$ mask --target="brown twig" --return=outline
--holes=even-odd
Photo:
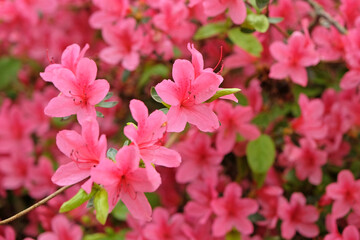
[[[340,33],[345,34],[347,33],[347,30],[341,25],[328,13],[323,9],[323,7],[313,0],[303,0],[309,3],[313,8],[318,16],[320,16],[327,20],[330,24],[334,26]]]
[[[11,217],[4,220],[0,221],[0,225],[3,225],[13,221],[25,215],[36,208],[44,204],[56,196],[63,192],[69,188],[73,186],[74,185],[68,185],[70,186],[65,186],[59,189],[55,192],[43,199],[33,205],[22,211],[16,214]]]

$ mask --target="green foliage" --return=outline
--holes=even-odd
[[[265,7],[269,4],[269,0],[256,0],[256,5],[259,6],[257,7],[261,9]]]
[[[90,199],[92,195],[90,194],[88,194],[81,188],[76,195],[69,200],[63,203],[59,211],[61,213],[67,212],[72,210],[78,207]]]
[[[138,88],[141,88],[145,86],[153,76],[160,76],[164,78],[168,76],[169,75],[169,71],[168,67],[163,64],[160,64],[159,62],[159,64],[147,66],[145,67],[137,85]]]
[[[235,88],[226,88],[224,89],[218,90],[211,98],[206,101],[208,103],[209,103],[221,97],[232,94],[236,93],[240,91],[241,91],[241,89]]]
[[[241,233],[239,232],[235,229],[232,230],[232,231],[226,234],[225,240],[241,240]]]
[[[269,17],[268,20],[270,24],[275,24],[283,21],[283,18],[281,17]]]
[[[19,69],[20,71],[21,66],[21,62],[18,60],[13,58],[7,57],[4,57],[0,58],[0,90],[4,89],[11,84],[12,81],[16,80]]]
[[[151,96],[153,99],[154,100],[159,103],[163,104],[165,107],[170,108],[170,105],[169,105],[164,102],[163,101],[157,93],[154,86],[153,88],[152,86],[151,91]]]
[[[297,104],[292,104],[288,103],[283,106],[274,105],[268,112],[262,112],[255,117],[252,121],[252,123],[253,123],[260,127],[266,128],[268,125],[279,117],[284,116],[289,113],[293,111],[293,108],[297,106]]]
[[[115,219],[122,221],[126,221],[127,215],[129,212],[126,206],[120,200],[113,210],[111,214]]]
[[[107,158],[111,159],[111,160],[115,161],[115,157],[118,151],[114,148],[109,148],[107,151]]]
[[[94,198],[94,205],[96,212],[96,218],[101,224],[105,224],[108,215],[109,209],[108,200],[108,196],[107,191],[103,188],[99,188],[98,191],[96,191]]]
[[[114,232],[114,231],[112,228],[108,227],[106,228],[105,229],[105,233],[99,233],[91,234],[84,236],[83,240],[125,240],[125,234],[130,230],[128,229],[123,229],[118,232]]]
[[[194,40],[200,40],[212,37],[222,33],[225,33],[231,25],[231,22],[229,21],[222,21],[218,22],[210,23],[209,24],[202,26],[198,29],[194,36]]]
[[[228,33],[228,35],[230,39],[234,44],[243,49],[249,53],[257,57],[259,57],[261,53],[263,50],[263,48],[261,44],[257,38],[251,34],[248,34],[241,32],[240,28],[232,28]]]
[[[262,32],[263,33],[267,31],[269,27],[269,23],[268,19],[265,15],[261,14],[256,14],[251,11],[248,11],[248,13],[244,23],[241,26],[243,30],[243,28],[248,29],[254,31]]]
[[[257,182],[258,187],[261,187],[265,179],[267,173],[270,168],[274,163],[276,150],[275,149],[275,145],[271,137],[267,135],[262,135],[256,139],[249,142],[246,149],[246,153],[248,164],[252,172],[254,180]]]

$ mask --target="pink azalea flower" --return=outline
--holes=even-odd
[[[175,214],[170,217],[169,211],[159,207],[154,210],[153,217],[153,221],[145,226],[144,233],[145,237],[149,240],[165,240],[169,239],[176,240],[184,240],[188,239],[182,234],[182,228],[184,224],[184,220],[182,214]]]
[[[223,154],[218,151],[211,146],[211,138],[207,135],[201,132],[197,132],[189,136],[186,141],[181,142],[177,144],[176,148],[182,157],[182,163],[177,170],[176,177],[177,182],[184,183],[193,181],[201,176],[206,177],[212,176],[217,173],[220,163],[223,158]]]
[[[241,198],[242,192],[242,188],[236,183],[229,183],[224,192],[224,196],[221,198],[213,200],[211,204],[214,212],[217,216],[215,219],[212,227],[213,235],[219,237],[223,236],[227,233],[234,227],[242,234],[248,235],[252,233],[254,229],[253,225],[248,218],[248,216],[255,213],[258,209],[258,204],[255,200],[247,198]]]
[[[240,106],[232,107],[231,104],[224,101],[218,101],[215,106],[215,110],[217,113],[221,125],[217,132],[216,139],[216,146],[218,150],[225,154],[229,153],[233,148],[235,144],[236,140],[236,135],[237,133],[244,137],[247,140],[253,140],[260,136],[260,132],[256,126],[250,123],[250,122],[254,116],[253,109],[249,106]]]
[[[16,238],[16,234],[14,229],[10,226],[4,225],[6,226],[1,226],[0,229],[0,240],[15,240]]]
[[[116,21],[117,20],[121,20],[126,14],[129,8],[129,4],[128,0],[93,0],[94,5],[95,5],[100,8],[100,10],[93,13],[89,19],[89,22],[90,26],[96,29],[100,29],[107,25],[112,23]]]
[[[136,29],[136,23],[135,19],[131,18],[127,18],[120,21],[114,25],[108,25],[104,27],[102,32],[105,42],[111,46],[104,48],[100,53],[100,58],[107,63],[115,65],[121,62],[122,66],[123,67],[128,70],[131,71],[135,70],[139,64],[140,59],[139,52],[142,42],[142,33],[140,29]]]
[[[175,167],[179,166],[181,159],[180,155],[175,151],[162,146],[164,140],[166,129],[166,115],[161,111],[157,110],[149,115],[148,110],[143,102],[134,99],[130,101],[130,108],[133,118],[137,121],[138,125],[137,128],[135,125],[131,124],[125,127],[124,130],[125,135],[131,140],[134,145],[138,148],[141,159],[143,159],[146,164],[153,163],[156,165],[159,165],[169,167]]]
[[[336,218],[330,215],[327,215],[326,218],[326,227],[327,229],[330,233],[325,236],[324,240],[359,240],[360,238],[358,229],[355,226],[351,225],[346,226],[343,231],[342,234],[339,233],[337,224],[336,223]]]
[[[59,131],[56,138],[56,143],[61,152],[71,159],[71,162],[60,166],[52,177],[52,181],[56,184],[62,186],[70,185],[81,181],[90,176],[91,169],[96,166],[106,158],[107,145],[106,136],[102,135],[99,140],[99,126],[96,120],[89,118],[83,123],[81,136],[76,131],[68,130]],[[90,193],[92,185],[92,179],[89,179],[83,186],[84,190]]]
[[[227,9],[228,9],[228,13],[232,21],[236,24],[242,24],[244,21],[246,17],[246,6],[243,0],[204,0],[203,4],[204,8],[205,14],[209,16],[216,16],[222,13]]]
[[[91,175],[95,182],[104,186],[108,193],[109,211],[113,209],[120,199],[127,207],[129,211],[135,218],[150,221],[151,219],[151,207],[144,193],[145,192],[153,192],[158,188],[161,182],[160,176],[153,167],[145,168],[139,168],[140,158],[138,151],[134,146],[125,146],[120,149],[116,155],[116,163],[108,159],[104,159],[97,167],[92,169]]]
[[[205,224],[209,220],[211,215],[213,212],[211,205],[211,202],[217,198],[218,194],[215,188],[217,182],[212,179],[208,178],[203,180],[199,180],[191,182],[187,188],[187,191],[192,200],[193,201],[188,201],[184,208],[185,212],[187,218],[190,218],[195,221],[201,224]]]
[[[332,208],[332,216],[336,218],[340,218],[344,216],[348,213],[351,208],[358,213],[360,213],[360,180],[355,181],[352,173],[348,170],[342,170],[338,175],[338,182],[329,184],[326,188],[326,195],[330,198],[334,200]]]
[[[302,134],[307,137],[314,139],[322,139],[326,137],[328,130],[327,126],[324,123],[324,106],[323,102],[319,99],[309,100],[305,94],[301,94],[298,101],[300,106],[301,112],[301,116],[298,118],[292,121],[292,126],[297,132]]]
[[[195,75],[194,67],[188,60],[176,60],[173,66],[172,74],[174,79],[174,82],[170,80],[164,80],[160,83],[156,85],[155,89],[163,101],[171,106],[167,115],[168,119],[168,132],[179,132],[183,131],[187,122],[195,125],[202,131],[211,132],[219,127],[219,123],[217,117],[210,107],[203,103],[215,94],[221,82],[214,73],[206,72],[201,73],[197,78]]]
[[[64,215],[57,215],[52,219],[51,224],[52,231],[50,232],[45,232],[39,235],[38,240],[81,240],[83,235],[81,227],[75,224],[70,222]]]
[[[279,218],[282,219],[281,229],[281,233],[282,237],[286,239],[290,239],[294,237],[297,230],[302,236],[309,238],[313,238],[319,234],[319,229],[315,222],[319,219],[319,214],[317,210],[314,206],[310,205],[306,205],[306,199],[302,193],[292,193],[289,203],[285,198],[281,198],[280,201],[278,211]]]
[[[75,44],[72,44],[66,48],[62,54],[61,59],[61,64],[50,64],[50,65],[46,67],[44,72],[40,73],[40,75],[45,81],[49,82],[53,82],[54,78],[56,79],[55,69],[59,69],[64,68],[71,70],[75,75],[76,73],[77,66],[79,62],[84,56],[89,47],[87,43],[82,50],[81,50],[79,45]]]
[[[292,151],[292,156],[288,156],[294,161],[295,169],[296,176],[301,180],[308,179],[311,184],[318,185],[322,182],[322,171],[321,167],[326,163],[327,159],[327,152],[317,149],[317,144],[312,139],[306,138],[302,138],[304,139],[300,139],[300,148],[295,147],[294,151]]]
[[[275,228],[278,221],[278,212],[280,197],[283,193],[283,189],[279,187],[275,186],[265,186],[263,187],[257,191],[257,198],[261,207],[259,213],[264,216],[266,220],[257,222],[260,226],[265,225],[269,228],[271,229]]]
[[[334,61],[338,60],[343,56],[345,49],[345,45],[344,36],[340,34],[336,28],[332,26],[331,26],[329,30],[322,26],[319,26],[314,29],[312,33],[312,37],[317,46],[317,50],[319,53],[321,60],[328,61]]]
[[[46,115],[53,117],[65,117],[73,114],[77,114],[78,121],[81,123],[89,116],[95,118],[96,114],[95,105],[104,99],[109,90],[109,84],[105,79],[95,80],[97,72],[97,68],[94,61],[83,57],[77,64],[75,75],[71,70],[65,68],[61,68],[55,71],[56,76],[52,80],[56,88],[60,90],[61,94],[51,100],[44,110]]]
[[[39,199],[43,198],[52,193],[56,190],[56,187],[51,180],[51,178],[54,172],[53,169],[52,165],[50,160],[45,157],[40,157],[38,164],[39,165],[33,166],[31,167],[29,173],[29,179],[26,183],[26,186],[29,191],[29,194],[32,198]]]
[[[278,62],[272,65],[270,70],[269,77],[276,79],[283,79],[289,76],[293,82],[302,86],[306,86],[308,81],[306,67],[315,65],[319,62],[319,58],[318,54],[315,50],[315,47],[308,36],[304,36],[301,32],[296,31],[289,37],[287,45],[282,42],[278,41],[273,43],[270,47],[270,51],[272,55]]]
[[[196,26],[188,20],[189,12],[188,8],[184,2],[180,1],[175,2],[167,1],[162,1],[160,8],[160,13],[156,14],[152,19],[154,26],[167,34],[176,41],[180,41],[189,40],[193,35],[195,31]]]

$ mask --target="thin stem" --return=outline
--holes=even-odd
[[[171,147],[176,141],[178,138],[180,134],[181,133],[172,133],[169,139],[164,146],[167,148]]]
[[[16,214],[11,217],[4,220],[0,221],[0,225],[3,225],[13,221],[25,215],[36,208],[44,204],[56,196],[60,194],[66,190],[74,185],[73,183],[73,185],[65,186],[59,189],[55,192],[43,199],[33,205],[22,211]]]
[[[317,15],[322,17],[324,18],[337,29],[340,33],[345,34],[347,33],[347,30],[341,25],[335,19],[331,17],[331,15],[324,10],[323,7],[313,0],[303,0],[309,3],[314,9]]]

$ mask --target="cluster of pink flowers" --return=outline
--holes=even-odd
[[[360,240],[360,182],[359,165],[360,93],[360,2],[355,0],[317,0],[313,1],[295,0],[261,1],[227,0],[30,0],[0,0],[0,190],[1,220],[56,191],[57,186],[69,188],[24,217],[24,224],[0,225],[0,239],[12,240],[16,239],[63,240],[99,238],[141,240],[205,240],[239,239],[252,240],[276,238],[293,239]]]

